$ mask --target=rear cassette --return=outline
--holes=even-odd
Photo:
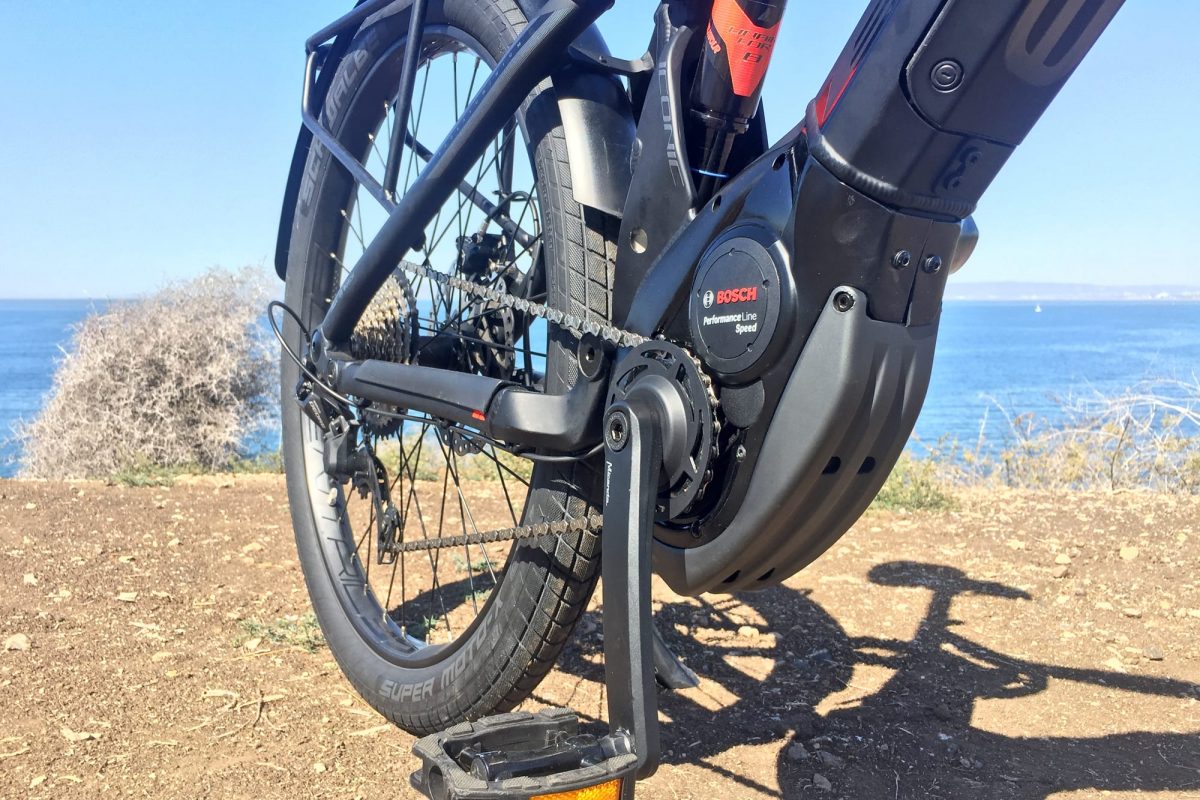
[[[372,359],[400,363],[410,363],[418,333],[418,321],[415,298],[407,278],[401,272],[394,272],[373,298],[354,331],[350,341],[350,351],[354,358],[364,360]],[[362,418],[371,432],[382,437],[391,435],[398,428],[399,419],[388,415],[402,412],[397,407],[381,407],[382,414],[367,410]]]

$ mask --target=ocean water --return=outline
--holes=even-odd
[[[947,302],[944,310],[937,355],[927,401],[917,425],[916,437],[927,444],[948,436],[971,446],[976,440],[986,414],[988,440],[1002,440],[1006,427],[1000,408],[1016,413],[1030,412],[1053,419],[1059,414],[1061,398],[1117,393],[1148,379],[1200,377],[1200,303],[1042,303],[1040,314],[1031,303]],[[0,476],[12,476],[19,467],[19,453],[9,434],[16,421],[34,417],[50,387],[60,348],[69,346],[70,326],[104,304],[91,301],[0,301]]]
[[[18,468],[19,451],[13,438],[13,427],[22,419],[28,420],[35,416],[52,384],[55,368],[64,348],[69,345],[72,326],[94,310],[103,312],[105,301],[75,300],[0,300],[0,477],[12,476]]]
[[[946,302],[927,399],[914,434],[927,445],[947,436],[973,447],[986,416],[986,438],[993,443],[1001,441],[1009,429],[1003,413],[1032,413],[1050,420],[1061,419],[1063,400],[1117,395],[1144,382],[1169,379],[1200,381],[1200,302],[1041,302],[1039,313],[1033,303]]]

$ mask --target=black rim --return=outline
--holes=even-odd
[[[321,431],[309,420],[301,419],[310,499],[324,563],[348,618],[365,641],[386,658],[404,667],[417,668],[439,663],[466,641],[486,614],[502,578],[511,545],[478,545],[397,555],[391,564],[379,563],[373,503],[323,472]],[[388,470],[391,498],[402,519],[404,541],[489,531],[521,523],[531,482],[529,464],[499,451],[492,444],[475,444],[431,419],[399,421],[365,436]],[[544,302],[544,278],[540,273],[540,218],[532,166],[518,128],[510,126],[490,147],[467,178],[472,193],[463,190],[447,202],[427,228],[424,247],[409,256],[438,270],[462,274],[459,240],[474,233],[503,234],[502,214],[509,223],[494,273],[476,280]],[[417,308],[410,359],[446,368],[510,372],[507,376],[538,389],[547,364],[545,324],[517,319],[492,330],[499,311],[423,278],[409,276],[408,290]],[[426,26],[397,187],[403,193],[495,64],[480,43],[464,31],[446,26]],[[343,142],[358,149],[365,167],[380,178],[385,171],[395,115],[383,89],[400,64],[405,44],[401,39],[371,69],[347,113],[349,129],[371,131],[365,142]],[[338,243],[309,285],[324,287],[313,299],[305,324],[313,326],[341,278],[386,216],[368,192],[355,186],[342,210]],[[441,87],[453,106],[455,117],[435,122],[428,98]],[[352,124],[360,112],[374,115],[363,125]],[[491,202],[491,213],[472,200],[480,196]],[[487,508],[479,508],[479,496],[489,494]],[[512,221],[524,236],[512,235]],[[488,477],[487,493],[478,487]]]

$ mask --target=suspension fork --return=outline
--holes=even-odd
[[[780,28],[787,0],[714,0],[706,28],[700,59],[691,94],[691,117],[703,127],[703,139],[693,149],[692,160],[699,202],[706,202],[728,177],[726,168],[735,138],[746,132],[759,107],[762,90]]]

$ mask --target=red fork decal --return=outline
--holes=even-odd
[[[815,108],[818,125],[823,126],[834,109],[840,101],[843,95],[853,78],[857,70],[857,65],[853,65],[835,95],[832,90],[834,79],[832,75],[828,78],[817,98]]]
[[[759,86],[765,76],[779,29],[780,22],[768,28],[756,25],[748,18],[736,0],[714,0],[708,40],[715,54],[720,51],[714,40],[713,33],[725,44],[733,89],[737,96],[750,97]]]

